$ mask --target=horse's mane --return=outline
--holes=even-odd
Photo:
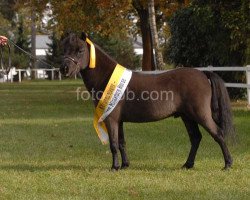
[[[117,63],[117,61],[113,58],[101,48],[98,44],[94,43],[95,48],[99,50],[97,51],[101,51],[99,52],[104,55],[106,58],[107,56],[107,59],[113,62]]]

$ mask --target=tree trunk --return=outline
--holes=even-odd
[[[149,21],[149,16],[148,9],[143,7],[143,5],[141,5],[140,1],[136,0],[133,0],[133,5],[137,12],[139,16],[140,20],[140,25],[142,37],[143,49],[142,68],[143,71],[148,71],[155,70],[155,65],[153,53],[153,49],[151,33]]]
[[[35,68],[36,60],[33,58],[36,58],[36,15],[34,6],[32,6],[31,9],[31,53],[33,57],[31,61],[32,65],[31,68]]]
[[[149,18],[150,25],[152,37],[153,47],[155,51],[156,69],[161,70],[163,69],[164,65],[162,53],[160,47],[158,35],[156,23],[155,10],[154,4],[154,0],[148,0],[148,4]]]

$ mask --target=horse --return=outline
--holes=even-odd
[[[132,76],[126,90],[123,95],[127,95],[128,91],[132,91],[134,95],[133,99],[122,98],[114,109],[104,121],[108,132],[110,148],[112,155],[112,164],[111,171],[128,168],[130,164],[126,151],[126,145],[123,127],[123,122],[132,122],[137,123],[157,121],[170,117],[181,117],[188,133],[191,144],[191,148],[187,159],[182,168],[187,169],[193,168],[196,155],[202,136],[198,125],[201,125],[212,137],[219,145],[223,154],[225,164],[223,169],[229,169],[233,162],[224,137],[228,135],[234,136],[234,132],[232,115],[229,96],[223,81],[217,74],[210,72],[202,72],[196,69],[183,67],[165,72],[152,74],[133,71]],[[85,33],[78,35],[75,33],[70,33],[62,40],[63,54],[63,63],[60,68],[60,72],[67,77],[73,76],[79,72],[86,87],[89,92],[93,90],[103,92],[117,64],[117,62],[108,55],[96,44],[94,44],[96,55],[96,68],[89,68],[90,58],[90,46],[86,41],[87,37]],[[159,93],[163,91],[171,91],[174,98],[153,99],[149,98],[142,100],[141,96],[145,91],[150,92]],[[118,156],[120,150],[122,162],[121,166],[119,165]],[[97,106],[99,98],[93,99],[94,106]]]

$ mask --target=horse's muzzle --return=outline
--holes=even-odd
[[[69,72],[69,68],[68,65],[64,64],[60,67],[60,73],[65,76],[67,76],[68,72]]]

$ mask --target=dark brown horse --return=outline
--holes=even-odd
[[[118,170],[120,166],[118,160],[118,150],[120,150],[122,161],[121,169],[129,166],[129,161],[126,153],[123,126],[123,122],[148,122],[160,120],[172,116],[177,117],[181,117],[186,127],[191,143],[191,149],[187,160],[183,166],[185,168],[192,168],[194,164],[196,153],[202,138],[198,125],[203,126],[220,146],[224,157],[225,165],[224,170],[232,166],[232,159],[224,139],[226,134],[234,134],[232,122],[232,117],[229,98],[227,91],[221,78],[215,74],[210,72],[201,72],[195,69],[187,68],[181,68],[157,74],[147,74],[139,72],[133,72],[132,77],[124,94],[125,96],[129,91],[133,91],[133,99],[123,98],[111,113],[105,120],[109,136],[110,147],[113,159],[112,170]],[[60,70],[65,76],[72,76],[80,72],[86,87],[90,91],[104,91],[105,88],[117,63],[95,44],[96,56],[96,67],[93,69],[89,67],[90,53],[90,47],[86,41],[86,36],[84,32],[80,38],[76,34],[71,33],[63,40],[64,54],[64,63]],[[142,94],[149,94],[153,93],[154,95],[162,93],[164,91],[171,91],[171,98],[142,98]],[[97,106],[99,97],[94,100],[95,107]]]

